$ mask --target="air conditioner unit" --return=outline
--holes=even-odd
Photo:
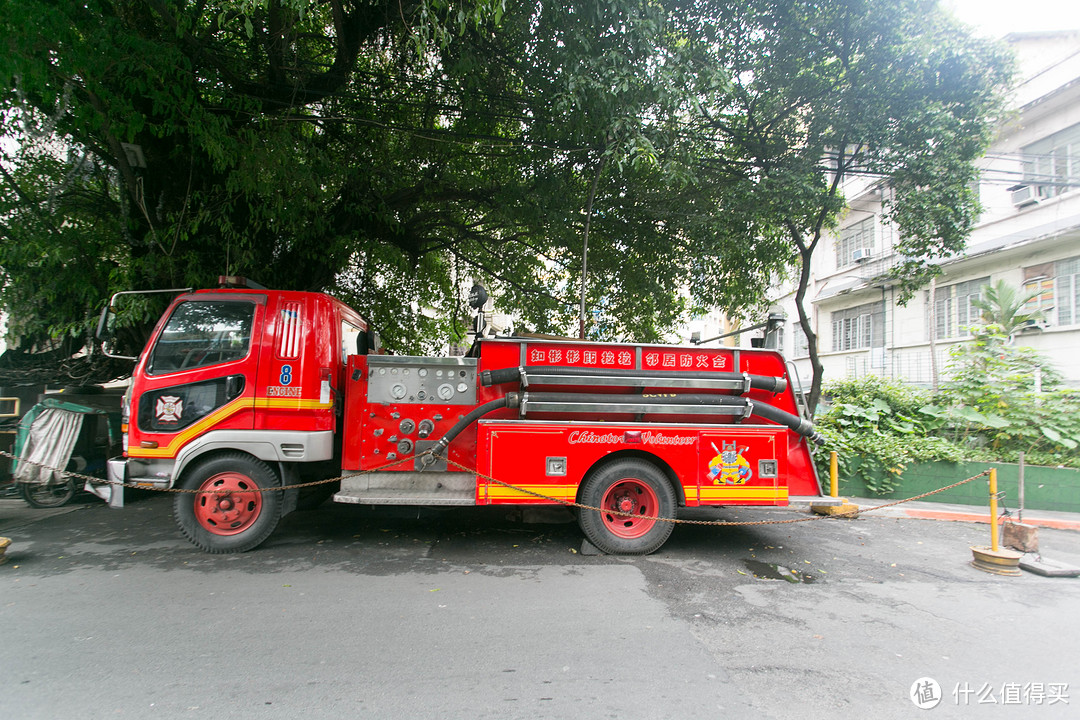
[[[1040,331],[1044,331],[1049,327],[1049,323],[1042,320],[1028,320],[1017,328],[1017,332]]]
[[[1011,198],[1014,205],[1018,208],[1025,207],[1039,203],[1041,199],[1038,187],[1033,185],[1021,185],[1012,190]]]
[[[866,260],[871,257],[873,252],[871,248],[862,248],[852,251],[852,262],[858,263]]]

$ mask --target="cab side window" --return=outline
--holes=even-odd
[[[348,322],[343,320],[341,323],[342,359],[342,364],[347,363],[347,356],[359,354],[359,347],[360,339],[364,331]]]

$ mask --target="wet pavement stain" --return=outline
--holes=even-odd
[[[755,560],[743,559],[742,561],[745,566],[757,579],[780,580],[795,584],[814,584],[819,578],[808,573],[803,573],[778,564],[767,563]]]

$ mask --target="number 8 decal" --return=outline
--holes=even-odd
[[[292,380],[292,366],[287,364],[282,366],[279,379],[281,385],[286,386],[291,384]]]

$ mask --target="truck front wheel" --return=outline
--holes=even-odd
[[[598,549],[611,554],[639,555],[654,552],[667,540],[673,530],[674,523],[657,518],[674,518],[677,504],[674,492],[666,477],[653,465],[642,460],[628,459],[615,462],[600,469],[586,480],[581,493],[581,503],[601,510],[580,509],[579,523],[585,535]]]
[[[177,494],[174,501],[174,517],[181,531],[193,544],[210,553],[244,552],[261,544],[275,529],[281,514],[281,492],[266,490],[279,485],[275,473],[262,461],[241,453],[230,453],[216,456],[193,466],[185,472],[180,488],[199,492]]]

